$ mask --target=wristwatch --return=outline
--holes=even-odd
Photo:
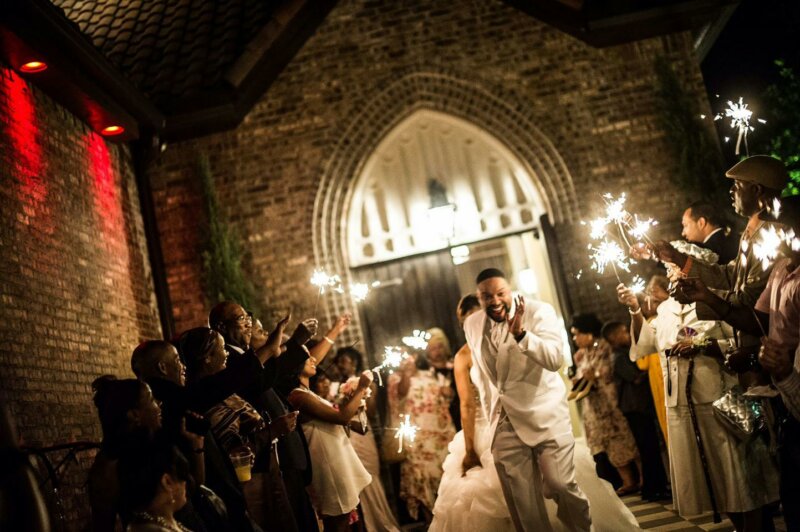
[[[524,338],[526,334],[527,331],[524,329],[517,335],[515,335],[515,340],[517,343],[521,342]]]

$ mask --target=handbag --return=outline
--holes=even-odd
[[[761,400],[744,396],[741,387],[735,386],[723,394],[720,398],[712,403],[714,415],[726,428],[738,438],[745,441],[750,439],[766,428],[766,420]]]

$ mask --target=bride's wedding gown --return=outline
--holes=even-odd
[[[466,476],[462,477],[462,463],[465,453],[463,430],[458,432],[449,445],[449,453],[443,464],[444,471],[433,510],[434,518],[428,532],[463,532],[467,531],[498,532],[514,531],[513,526],[494,465],[490,447],[492,437],[481,408],[476,408],[475,449],[481,460],[481,467],[476,467],[468,471]],[[589,499],[593,531],[619,532],[640,529],[634,516],[618,497],[609,483],[597,477],[594,461],[583,438],[575,440],[574,459],[577,483]],[[554,501],[545,499],[550,522],[555,531],[567,530],[557,517],[557,507]]]

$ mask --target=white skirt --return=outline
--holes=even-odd
[[[712,404],[702,404],[694,406],[702,439],[718,510],[722,512],[746,512],[778,500],[778,469],[761,437],[747,443],[740,441],[714,418]],[[675,507],[679,514],[684,517],[697,515],[712,510],[706,482],[688,406],[667,407],[668,436],[672,490]]]
[[[458,433],[448,447],[449,453],[443,465],[444,472],[433,511],[434,517],[428,532],[461,532],[470,531],[505,532],[514,530],[491,453],[491,434],[485,421],[479,419],[476,423],[476,450],[481,460],[481,466],[469,470],[466,476],[462,478],[462,462],[465,455],[463,431]],[[575,440],[574,459],[577,483],[589,500],[593,529],[599,532],[618,532],[640,529],[634,516],[618,497],[609,483],[597,477],[594,461],[583,438]],[[557,517],[557,506],[553,500],[544,499],[551,525],[555,531],[567,530]]]
[[[312,480],[310,488],[312,503],[319,514],[333,516],[345,514],[356,508],[359,502],[359,495],[364,488],[370,484],[372,478],[358,457],[342,426],[313,419],[301,425],[307,440],[312,463]]]

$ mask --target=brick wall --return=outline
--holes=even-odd
[[[109,143],[10,70],[0,65],[0,247],[0,386],[25,445],[44,446],[79,440],[99,440],[101,435],[91,397],[90,382],[100,374],[130,375],[129,360],[131,350],[142,339],[161,336],[130,154],[126,147]],[[84,525],[89,513],[84,491],[89,456],[82,456],[80,464],[67,466],[62,493],[70,530]]]
[[[586,230],[576,221],[593,216],[602,192],[629,192],[631,208],[659,219],[667,235],[678,236],[679,219],[687,199],[670,183],[670,164],[656,112],[654,58],[666,54],[702,108],[707,110],[701,76],[688,35],[678,35],[599,50],[588,46],[497,1],[482,0],[385,2],[342,0],[237,130],[170,146],[151,170],[177,329],[202,324],[208,309],[200,294],[200,264],[191,246],[197,241],[197,179],[194,167],[198,154],[209,155],[225,216],[245,239],[249,252],[244,264],[275,316],[292,301],[302,303],[296,313],[310,312],[316,297],[307,280],[315,263],[342,264],[342,250],[320,242],[341,242],[341,214],[358,165],[393,124],[419,106],[457,114],[489,130],[535,168],[538,163],[533,129],[551,144],[566,166],[574,192],[562,182],[548,199],[566,213],[555,225],[573,307],[607,316],[620,312],[614,300],[612,273],[599,280],[585,273],[578,281],[573,274],[587,269]]]

